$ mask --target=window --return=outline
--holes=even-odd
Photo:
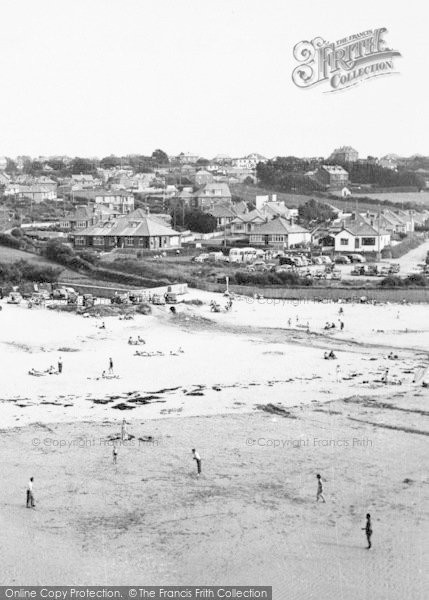
[[[125,245],[128,246],[134,246],[134,237],[129,236],[131,237],[125,237]]]
[[[376,240],[373,236],[372,238],[362,238],[362,245],[365,246],[375,246],[376,242]]]
[[[340,238],[340,245],[344,246],[348,246],[348,239],[346,238]]]
[[[104,244],[104,238],[101,236],[94,236],[93,240],[93,244],[96,246],[103,246]]]
[[[85,244],[85,238],[81,236],[77,236],[75,239],[75,244],[78,246],[84,246]]]
[[[276,234],[271,236],[271,241],[278,242],[284,242],[285,240],[285,236],[283,235]]]

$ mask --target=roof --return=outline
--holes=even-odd
[[[265,217],[259,210],[255,209],[247,213],[240,214],[234,219],[233,223],[249,223],[257,220],[261,220],[263,222],[265,221]]]
[[[174,236],[180,235],[178,232],[167,226],[159,220],[147,215],[143,218],[130,218],[130,214],[115,221],[105,222],[88,228],[81,231],[78,235],[93,236],[124,236],[133,237]]]
[[[94,214],[92,207],[86,206],[80,205],[82,206],[77,206],[75,210],[71,212],[66,214],[65,220],[71,221],[88,220],[92,219]]]
[[[195,194],[199,197],[214,196],[221,197],[219,196],[227,197],[231,197],[231,193],[228,184],[223,182],[217,183],[207,183]],[[221,192],[220,194],[215,192],[216,190]]]
[[[331,175],[337,174],[348,175],[348,173],[343,167],[336,165],[322,165],[321,168]]]
[[[209,214],[216,218],[229,217],[236,217],[237,214],[233,208],[225,205],[220,204],[222,205],[215,205],[207,211],[207,214]]]
[[[282,234],[287,235],[295,233],[309,233],[307,229],[304,228],[297,225],[292,225],[286,220],[280,217],[279,217],[260,225],[256,226],[253,234]]]
[[[338,235],[345,230],[355,236],[365,236],[378,237],[379,233],[376,229],[367,223],[361,221],[354,223],[350,222],[342,227],[340,231],[334,235]],[[380,230],[380,235],[388,233]]]

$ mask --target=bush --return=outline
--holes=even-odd
[[[403,287],[404,285],[404,280],[397,276],[388,276],[381,280],[380,285],[383,287],[393,288],[398,287]]]
[[[424,275],[420,274],[410,274],[405,280],[405,285],[413,286],[426,287],[428,286],[428,280]]]
[[[20,248],[20,241],[15,237],[9,234],[6,234],[2,233],[4,234],[0,234],[0,245],[18,249]]]
[[[81,269],[86,270],[91,269],[92,265],[87,261],[81,258],[68,246],[57,240],[52,240],[47,243],[45,251],[45,256],[52,261],[57,262],[73,269],[79,270]]]
[[[11,232],[11,235],[16,238],[21,238],[23,237],[23,233],[21,229],[19,228],[13,228]]]
[[[24,281],[27,281],[43,283],[52,283],[57,281],[61,270],[49,266],[33,264],[23,260],[8,264],[0,263],[0,282],[9,282],[13,284],[18,284]]]

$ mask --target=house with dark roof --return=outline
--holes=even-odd
[[[390,244],[391,236],[389,232],[381,228],[378,223],[373,225],[370,224],[367,219],[354,212],[351,217],[345,219],[339,224],[333,226],[329,231],[334,239],[334,248],[336,252],[351,253],[360,253],[381,252],[384,248]]]
[[[102,222],[75,233],[72,237],[75,248],[90,247],[102,251],[110,251],[116,248],[126,248],[138,250],[146,249],[153,250],[181,247],[181,235],[155,216],[145,214],[141,214],[136,211],[137,214],[132,214],[113,220]]]
[[[281,250],[309,244],[311,241],[311,233],[303,227],[292,224],[287,220],[281,217],[277,217],[267,222],[256,226],[249,236],[249,242],[251,245],[275,248]]]

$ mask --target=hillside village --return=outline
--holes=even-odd
[[[227,261],[232,249],[246,264],[256,257],[268,261],[289,253],[312,255],[328,255],[333,262],[353,261],[352,255],[359,255],[369,262],[391,257],[392,248],[407,239],[423,239],[429,229],[429,210],[416,200],[425,197],[424,187],[429,183],[423,158],[402,159],[393,156],[361,159],[352,147],[337,148],[328,158],[297,159],[293,157],[268,159],[256,153],[238,159],[220,155],[210,160],[191,154],[169,156],[161,150],[155,150],[151,156],[107,157],[100,160],[64,157],[31,157],[0,158],[0,227],[2,244],[19,247],[9,234],[19,229],[42,245],[56,239],[78,253],[91,252],[105,262],[123,259],[140,261],[160,253],[174,257],[186,252],[191,258],[204,262],[212,250]],[[400,183],[412,181],[421,188],[398,185],[390,188],[390,202],[372,197],[386,193],[385,181]],[[394,195],[405,191],[414,201],[394,203]],[[356,171],[366,174],[362,179],[379,181],[355,183]],[[235,248],[251,248],[245,260]],[[269,269],[260,264],[258,270]]]

